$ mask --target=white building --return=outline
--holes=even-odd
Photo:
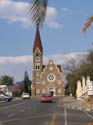
[[[12,96],[12,92],[10,90],[7,85],[0,85],[0,91],[2,91],[7,95]]]
[[[81,82],[79,79],[77,82],[77,86],[76,95],[78,100],[82,98],[82,97],[86,97],[90,95],[93,95],[93,81],[91,81],[89,75],[86,80],[85,77],[82,77],[82,78]]]

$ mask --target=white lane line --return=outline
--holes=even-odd
[[[90,118],[93,119],[93,116],[91,115],[86,111],[83,112]]]
[[[35,116],[31,116],[27,117],[29,116],[25,117],[12,119],[1,121],[0,122],[4,124],[4,123],[17,121],[28,119],[32,119],[36,118],[34,119],[38,118],[42,118],[51,116],[51,114],[48,114],[44,115]]]
[[[26,110],[22,109],[18,112],[24,112]]]
[[[64,107],[64,111],[65,119],[65,125],[67,125],[67,112],[66,107]]]
[[[16,115],[15,114],[12,114],[8,115],[8,117],[12,117]]]
[[[6,109],[8,109],[14,107],[25,104],[22,102],[21,103],[8,106],[0,108],[0,111]]]

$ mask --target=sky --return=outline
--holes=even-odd
[[[93,0],[49,0],[48,2],[48,6],[46,19],[43,25],[44,26],[40,28],[40,33],[43,47],[45,62],[46,63],[50,57],[54,59],[56,63],[60,63],[62,64],[67,56],[71,55],[75,58],[75,54],[87,52],[91,47],[93,42],[93,23],[91,26],[87,31],[86,34],[82,33],[82,29],[88,18],[93,15]],[[34,41],[36,30],[31,21],[31,16],[29,12],[29,4],[33,0],[0,0],[0,76],[5,75],[3,74],[11,75],[16,78],[14,79],[17,80],[21,80],[24,78],[24,74],[25,70],[28,70],[30,78],[31,80],[32,61],[32,57],[33,53],[32,53]]]

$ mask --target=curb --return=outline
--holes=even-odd
[[[93,109],[87,108],[82,108],[74,106],[67,106],[66,105],[67,109],[71,109],[75,110],[73,109],[78,110],[89,111],[93,111]]]

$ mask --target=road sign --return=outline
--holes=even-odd
[[[93,81],[87,81],[87,94],[89,95],[93,95]]]

